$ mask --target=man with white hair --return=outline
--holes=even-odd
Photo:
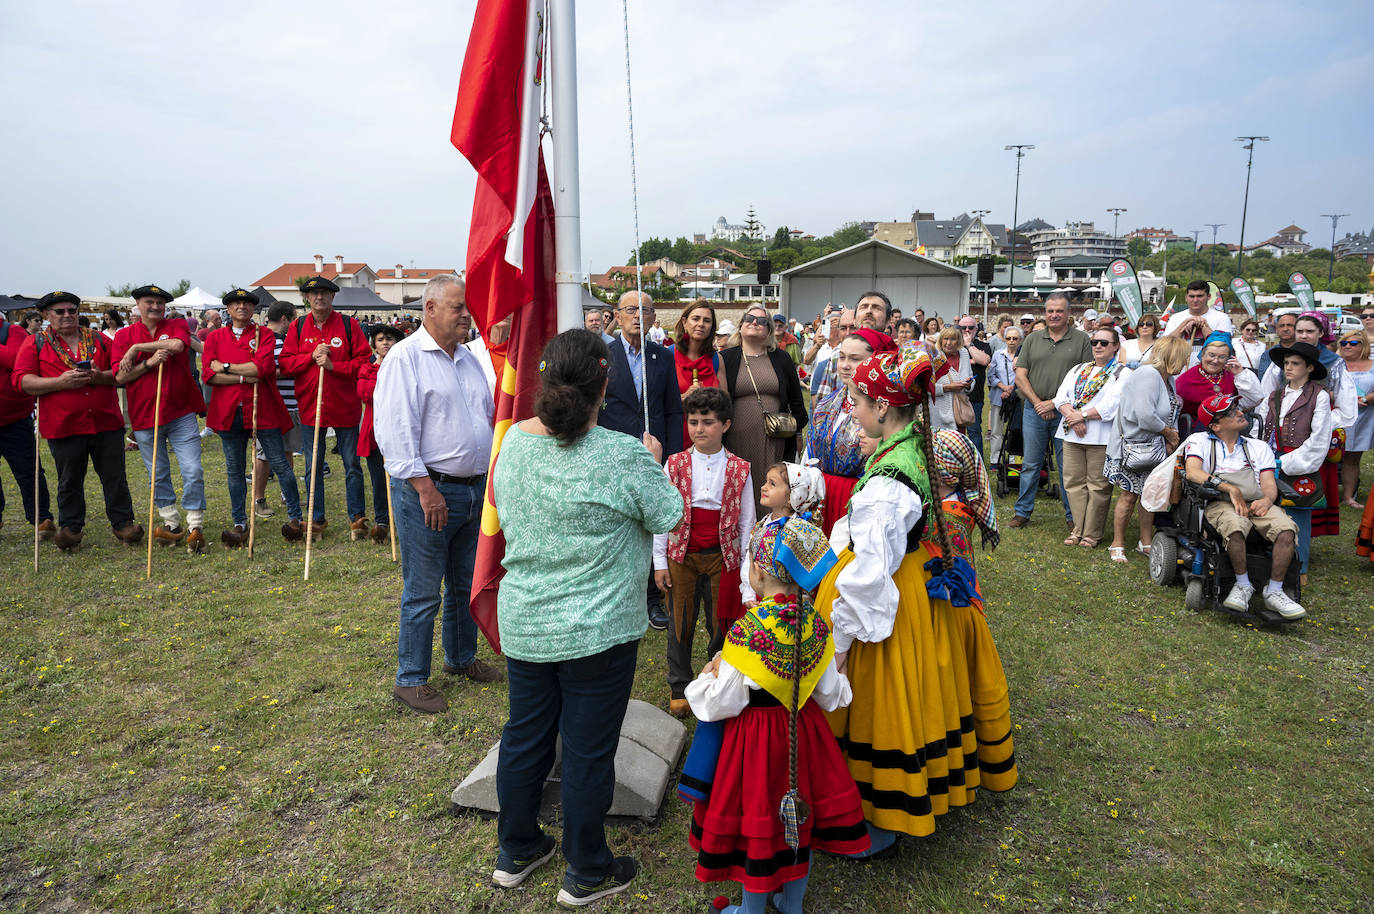
[[[452,274],[440,274],[426,283],[422,326],[390,349],[379,372],[374,398],[374,433],[390,476],[403,576],[394,700],[417,713],[437,713],[448,709],[446,698],[429,684],[435,618],[442,603],[443,672],[483,683],[501,680],[501,673],[476,657],[477,629],[470,612],[470,595],[493,433],[494,403],[478,358],[463,345],[473,321],[465,303],[465,282]]]

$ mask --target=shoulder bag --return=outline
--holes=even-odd
[[[758,400],[763,417],[765,434],[768,438],[785,440],[795,437],[797,433],[797,423],[795,417],[789,412],[770,412],[765,408],[758,388],[750,367],[748,356],[741,348],[741,356]]]

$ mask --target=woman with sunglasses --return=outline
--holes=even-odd
[[[1147,315],[1141,318],[1135,329],[1136,339],[1126,339],[1121,347],[1120,360],[1128,367],[1133,369],[1142,363],[1148,361],[1150,353],[1159,334],[1160,327],[1158,318],[1154,315]]]
[[[1341,465],[1342,504],[1362,510],[1365,506],[1358,501],[1360,459],[1374,444],[1374,363],[1368,338],[1363,331],[1352,331],[1342,335],[1338,341],[1338,353],[1344,360],[1345,368],[1356,389],[1357,405],[1357,420],[1347,431],[1347,439]]]
[[[1234,341],[1235,357],[1242,367],[1258,375],[1258,368],[1261,358],[1266,350],[1265,344],[1259,337],[1259,322],[1253,318],[1248,318],[1239,326],[1240,338]]]
[[[1093,359],[1071,369],[1062,381],[1054,398],[1054,405],[1063,418],[1055,430],[1055,436],[1063,442],[1063,481],[1073,517],[1073,526],[1063,545],[1095,548],[1102,538],[1112,498],[1112,484],[1104,476],[1106,451],[1117,409],[1123,368],[1117,358],[1119,343],[1114,328],[1102,327],[1092,331],[1090,337]]]

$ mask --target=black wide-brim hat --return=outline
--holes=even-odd
[[[40,298],[37,304],[37,309],[41,311],[46,310],[59,303],[68,303],[79,307],[81,303],[79,297],[72,293],[64,291],[53,291]]]
[[[1290,355],[1299,356],[1308,362],[1312,367],[1311,379],[1320,381],[1327,378],[1328,372],[1325,366],[1321,363],[1319,351],[1311,344],[1303,342],[1296,342],[1289,347],[1277,346],[1270,350],[1271,361],[1282,369],[1284,360]]]
[[[258,296],[252,292],[236,287],[222,297],[222,304],[227,305],[237,302],[245,301],[255,306],[259,304],[260,300]]]
[[[337,284],[323,277],[312,277],[301,285],[301,292],[326,292],[337,293],[341,290]]]

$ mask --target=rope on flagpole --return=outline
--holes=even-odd
[[[635,282],[640,324],[642,370],[641,374],[644,433],[649,434],[648,374],[649,366],[644,358],[645,342],[648,335],[644,317],[642,283],[642,269],[640,263],[640,246],[636,164],[631,83],[630,37],[628,15],[628,0],[622,0],[624,31],[628,129],[629,135],[634,237]]]

